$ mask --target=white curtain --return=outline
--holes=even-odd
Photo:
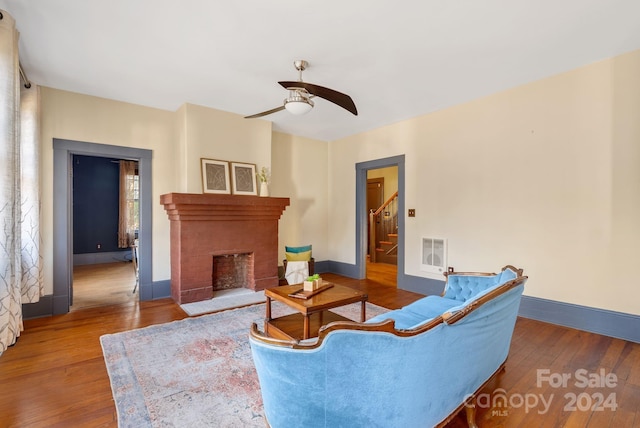
[[[0,354],[16,341],[22,330],[22,303],[36,303],[43,293],[42,264],[40,253],[40,233],[39,122],[39,92],[36,86],[21,91],[18,54],[18,33],[13,19],[5,10],[0,10],[0,88],[0,174]]]

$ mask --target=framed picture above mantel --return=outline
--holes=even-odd
[[[249,163],[231,162],[232,193],[236,195],[257,195],[256,174],[256,165]]]
[[[231,192],[229,168],[229,162],[225,161],[211,159],[201,158],[201,167],[203,187],[203,193],[222,194],[230,194]]]

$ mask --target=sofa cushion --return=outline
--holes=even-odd
[[[435,295],[430,295],[420,299],[402,308],[411,312],[424,319],[430,319],[443,314],[451,308],[460,304],[457,300]]]
[[[382,322],[391,319],[395,321],[395,329],[410,329],[429,320],[409,311],[402,309],[397,309],[377,316],[370,319],[365,322],[368,323],[373,323]]]
[[[415,302],[400,309],[391,311],[377,316],[367,321],[369,323],[381,322],[388,319],[395,319],[395,329],[408,329],[415,328],[446,312],[449,308],[457,306],[461,303],[455,300],[444,298],[440,296],[431,295],[420,299]]]

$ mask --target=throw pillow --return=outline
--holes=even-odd
[[[295,247],[285,246],[285,251],[289,253],[297,253],[308,252],[312,251],[312,245],[305,245],[307,246],[303,246]]]
[[[310,261],[311,257],[311,251],[306,251],[297,253],[293,252],[286,252],[285,254],[287,262],[288,261]]]

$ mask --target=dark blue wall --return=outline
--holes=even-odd
[[[119,186],[119,163],[109,158],[73,155],[73,254],[80,254],[119,251],[117,239],[118,224]]]

